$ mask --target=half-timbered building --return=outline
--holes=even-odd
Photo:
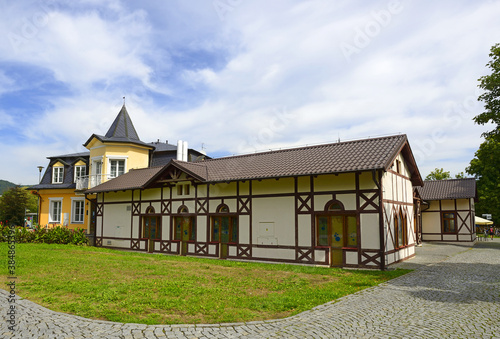
[[[416,189],[423,202],[421,210],[422,220],[422,240],[427,241],[468,242],[476,241],[475,220],[475,209],[474,204],[477,199],[477,195],[476,182],[474,178],[468,178],[464,179],[438,180],[425,180],[423,187],[417,187]]]
[[[86,191],[86,195],[95,197],[95,245],[99,246],[177,255],[188,255],[215,258],[385,269],[388,265],[415,256],[416,228],[413,187],[423,184],[406,135],[390,136],[304,147],[192,162],[172,159],[166,165],[132,170]]]

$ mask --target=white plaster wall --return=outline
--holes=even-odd
[[[129,192],[131,191],[123,192],[119,191],[121,192],[113,192],[105,193],[105,202],[110,201],[116,202],[125,201],[130,201],[132,196],[133,195]]]
[[[142,200],[153,200],[160,199],[161,197],[161,190],[160,188],[156,188],[154,189],[147,189],[142,191]]]
[[[325,175],[321,175],[315,178],[314,179],[314,189],[316,192],[338,190],[351,190],[355,189],[356,185],[355,180],[355,173],[343,173],[345,174],[333,175],[335,174]]]
[[[315,260],[318,262],[326,262],[327,260],[326,261],[327,252],[323,251],[317,251],[317,250],[313,253],[315,253]]]
[[[277,239],[279,245],[295,245],[295,221],[294,217],[295,213],[294,197],[274,197],[272,198],[253,198],[252,218],[254,234],[252,239],[253,243],[259,243],[258,238],[263,236],[259,234],[259,224],[264,222],[269,223],[274,223],[274,235],[264,235],[267,237],[273,237]]]
[[[298,192],[303,193],[309,192],[311,191],[310,186],[310,177],[305,177],[299,177],[298,180]]]
[[[361,245],[363,249],[380,249],[380,240],[379,233],[380,235],[379,224],[379,218],[378,214],[360,214],[361,236]]]
[[[139,229],[141,218],[140,216],[134,216],[132,219],[132,238],[140,238],[139,231]]]
[[[332,199],[331,195],[315,195],[314,197],[313,195],[314,203],[314,210],[317,211],[324,211],[327,203],[332,200]],[[309,202],[309,207],[311,204],[311,202]]]
[[[243,215],[239,216],[238,224],[239,230],[239,243],[242,244],[249,244],[250,242],[250,216],[248,215]]]
[[[253,248],[252,250],[252,254],[255,259],[262,258],[267,258],[290,260],[295,260],[295,250],[290,249],[286,249],[264,248]]]
[[[102,222],[102,217],[98,216],[96,216],[96,236],[102,236],[101,228]]]
[[[383,190],[383,199],[391,200],[395,200],[393,199],[392,186],[392,174],[385,172],[382,178]]]
[[[242,195],[249,195],[250,193],[250,181],[246,181],[244,182],[239,182],[239,194]]]
[[[115,247],[130,248],[130,242],[129,240],[125,240],[105,239],[103,241],[103,246]]]
[[[430,201],[429,204],[429,208],[422,212],[424,213],[428,211],[440,211],[440,208],[439,201]]]
[[[237,192],[237,186],[236,182],[232,182],[228,183],[217,183],[214,185],[209,185],[210,193],[210,197],[218,197],[231,196],[235,196]]]
[[[356,210],[356,194],[337,194],[336,198],[339,201],[343,204],[346,211],[352,210]]]
[[[377,189],[377,187],[374,182],[373,179],[371,172],[362,172],[359,176],[359,181],[360,189]],[[375,178],[378,178],[378,176],[379,175],[375,174]]]
[[[451,210],[455,210],[455,204],[454,200],[441,200],[441,210],[444,211]]]
[[[345,251],[346,263],[347,264],[354,265],[358,265],[358,252],[356,251]]]
[[[298,221],[299,227],[298,225],[299,241],[299,246],[311,246],[311,219],[310,215],[299,215],[298,217]]]
[[[110,204],[108,205],[104,205],[104,232],[103,236],[108,237],[115,237],[116,226],[120,226],[128,239],[130,233],[130,229],[131,211],[127,211],[127,204]]]
[[[170,240],[170,223],[171,219],[170,216],[162,216],[161,219],[162,217],[161,223],[162,221],[162,240]]]
[[[206,198],[207,196],[207,186],[206,184],[202,184],[197,186],[197,192],[198,198]],[[168,195],[164,195],[164,197],[168,197]]]
[[[197,241],[202,242],[210,241],[209,237],[207,237],[207,229],[206,225],[207,221],[207,217],[205,216],[198,216],[196,222],[196,228],[197,226],[196,233],[196,237]]]
[[[252,195],[270,194],[291,193],[295,192],[294,191],[294,182],[293,178],[283,178],[278,180],[272,179],[268,179],[260,181],[256,180],[252,181]]]
[[[441,233],[441,219],[440,212],[423,212],[422,215],[422,233]],[[428,237],[424,235],[426,238]]]

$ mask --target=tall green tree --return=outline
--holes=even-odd
[[[37,198],[24,188],[17,186],[4,192],[4,193],[0,199],[0,221],[10,224],[13,223],[17,226],[20,226],[24,225],[25,212],[36,212],[37,206]]]
[[[477,179],[477,186],[479,199],[476,208],[476,214],[480,215],[485,213],[492,214],[493,219],[496,224],[500,224],[500,44],[495,44],[491,49],[489,55],[491,59],[486,66],[491,69],[491,74],[483,76],[479,79],[479,83],[478,87],[484,90],[484,93],[479,96],[478,100],[484,102],[485,111],[473,118],[474,122],[481,125],[492,123],[495,125],[493,130],[483,133],[485,140],[480,146],[466,171]]]
[[[481,125],[492,123],[496,124],[495,128],[491,131],[483,133],[483,137],[494,137],[498,142],[500,139],[500,44],[498,43],[492,47],[489,54],[491,59],[485,66],[491,69],[491,74],[480,77],[478,87],[485,91],[478,97],[478,101],[482,101],[484,104],[485,111],[473,118],[474,122]]]

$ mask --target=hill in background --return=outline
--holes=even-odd
[[[0,195],[1,195],[6,191],[12,187],[18,186],[17,185],[11,182],[3,180],[0,180]]]

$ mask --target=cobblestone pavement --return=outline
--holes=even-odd
[[[7,321],[7,293],[0,289],[0,310],[3,320],[0,326],[0,338],[15,338],[500,338],[500,239],[493,241],[477,243],[471,250],[471,245],[434,244],[426,243],[417,250],[417,256],[396,266],[417,269],[404,276],[320,306],[295,316],[280,320],[231,324],[199,325],[154,325],[126,324],[92,320],[51,311],[22,298],[16,302],[17,312],[16,318],[17,326],[14,332],[9,331]]]

